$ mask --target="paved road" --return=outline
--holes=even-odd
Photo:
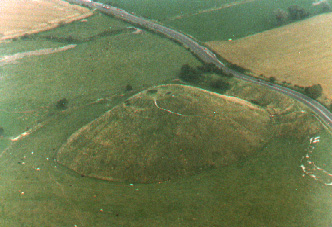
[[[92,2],[88,0],[66,0],[69,2],[97,9],[104,13],[118,18],[128,22],[151,30],[162,34],[181,44],[188,49],[205,63],[211,63],[222,69],[224,73],[232,74],[237,78],[263,86],[293,98],[303,103],[316,113],[316,114],[325,125],[332,130],[332,113],[326,108],[318,102],[300,93],[285,87],[276,84],[272,84],[262,80],[252,77],[246,75],[226,67],[221,61],[219,61],[215,54],[192,37],[178,31],[166,27],[162,25],[142,17],[137,16],[122,9],[97,2]]]

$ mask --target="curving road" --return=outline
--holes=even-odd
[[[162,34],[175,41],[180,43],[198,57],[205,63],[211,63],[222,69],[224,73],[231,74],[240,79],[257,84],[286,95],[295,99],[303,103],[311,109],[328,128],[332,130],[332,113],[328,109],[318,102],[300,93],[285,87],[276,84],[272,84],[256,78],[238,72],[227,67],[220,61],[218,59],[214,53],[204,46],[198,43],[194,38],[173,29],[168,28],[145,18],[137,16],[119,8],[88,0],[67,0],[68,2],[78,4],[97,9],[105,14],[110,15],[128,22]]]

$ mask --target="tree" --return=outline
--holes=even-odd
[[[276,79],[275,77],[271,76],[270,78],[269,76],[268,82],[273,83],[275,83]]]
[[[210,82],[210,86],[213,88],[223,90],[227,90],[231,87],[229,82],[225,82],[223,79],[219,78],[218,79],[212,80]]]
[[[230,68],[236,71],[242,73],[246,73],[250,71],[236,64],[230,64],[229,67]]]
[[[322,86],[319,84],[314,84],[314,85],[307,87],[305,87],[304,92],[306,95],[314,99],[315,99],[319,98],[322,94],[323,90]]]
[[[199,71],[192,67],[188,64],[183,64],[181,68],[179,77],[185,81],[189,82],[193,82],[197,81],[200,77],[201,75]]]
[[[202,72],[210,73],[218,71],[218,69],[215,64],[211,63],[205,63],[201,66],[199,66],[196,68]]]

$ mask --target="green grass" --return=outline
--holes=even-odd
[[[9,54],[36,49],[62,46],[69,44],[44,38],[50,35],[66,37],[70,34],[82,40],[76,48],[46,56],[37,56],[20,60],[18,64],[3,66],[1,73],[0,121],[8,136],[15,136],[41,121],[42,126],[29,136],[16,143],[0,157],[0,175],[1,181],[0,194],[2,199],[0,221],[1,226],[184,226],[217,226],[221,223],[228,226],[328,226],[331,222],[330,210],[332,206],[330,196],[330,188],[324,187],[309,177],[302,178],[299,166],[301,158],[305,153],[306,145],[293,138],[273,140],[255,155],[249,156],[232,165],[186,178],[160,184],[135,185],[111,183],[83,177],[54,162],[55,153],[71,134],[81,127],[99,116],[131,95],[150,86],[169,81],[176,77],[183,63],[195,66],[201,63],[187,51],[173,42],[150,33],[136,35],[126,32],[99,37],[96,36],[110,27],[124,28],[129,25],[98,14],[85,24],[77,22],[27,39],[23,39],[0,46],[2,53]],[[55,102],[64,97],[69,100],[69,108],[63,112],[54,110]],[[128,82],[135,88],[132,92],[123,92]],[[255,94],[260,97],[264,94],[272,94],[258,88]],[[321,134],[323,140],[330,141],[330,134]],[[104,102],[92,104],[97,98],[106,98]],[[92,41],[83,41],[90,37],[97,37]],[[238,86],[233,92],[245,90]],[[330,144],[325,143],[327,153]],[[325,162],[317,157],[320,163]],[[29,110],[33,112],[20,113]],[[328,155],[323,157],[329,159]]]
[[[114,0],[113,2],[119,7],[146,17],[157,20],[166,25],[180,30],[193,36],[201,41],[222,40],[235,39],[271,29],[277,26],[273,11],[279,8],[286,10],[291,5],[297,4],[303,7],[311,13],[316,13],[314,8],[311,6],[312,0],[300,0],[296,1],[290,0],[277,1],[273,0],[258,0],[244,4],[234,6],[217,11],[195,15],[176,20],[169,20],[177,15],[187,15],[194,14],[202,10],[219,7],[232,2],[241,2],[233,0],[218,0],[196,1],[187,0],[177,1],[170,0],[166,1],[139,0],[134,2],[127,0]]]
[[[237,0],[164,0],[166,1],[160,0],[137,0],[133,1],[129,0],[114,0],[110,1],[104,0],[99,1],[105,3],[110,2],[114,4],[114,5],[127,10],[127,11],[132,12],[145,17],[154,19],[159,20],[164,20],[168,18],[183,14],[187,14],[189,13],[196,12],[203,9],[208,9],[217,6],[236,1]]]
[[[152,34],[147,33],[142,35],[126,34],[117,36],[110,38],[100,38],[97,42],[80,44],[74,49],[44,56],[37,56],[21,59],[19,65],[8,65],[5,69],[9,75],[5,81],[12,86],[3,87],[6,99],[20,100],[27,96],[37,97],[37,100],[44,102],[54,101],[64,96],[90,95],[95,96],[99,93],[107,93],[110,91],[122,91],[127,82],[133,84],[135,89],[139,89],[144,85],[152,85],[161,80],[162,81],[175,77],[183,63],[190,62],[188,63],[198,64],[198,62],[189,52],[177,45],[172,43],[166,39],[162,39]]]
[[[272,141],[255,154],[247,157],[234,164],[180,179],[159,184],[146,184],[112,183],[83,177],[54,162],[53,158],[56,152],[69,135],[107,109],[109,105],[116,105],[117,99],[104,103],[85,106],[75,111],[71,109],[52,116],[44,126],[30,136],[18,142],[0,158],[0,176],[3,182],[0,193],[3,197],[2,212],[0,223],[10,223],[17,226],[23,225],[30,226],[106,226],[110,225],[119,226],[177,226],[181,225],[200,226],[213,226],[223,222],[227,226],[302,226],[328,226],[331,220],[329,213],[331,205],[329,188],[320,185],[310,177],[302,177],[299,165],[307,144],[300,144],[292,139],[277,139]],[[322,134],[322,139],[330,140],[330,135]],[[17,163],[24,161],[24,165]]]
[[[231,7],[221,10],[181,19],[181,20],[170,21],[169,24],[173,27],[179,28],[181,30],[192,35],[202,41],[221,40],[234,39],[249,35],[264,30],[269,29],[275,26],[272,20],[273,19],[271,13],[274,9],[265,1],[254,2]]]
[[[16,40],[9,43],[0,43],[0,50],[1,56],[14,54],[21,52],[29,51],[46,48],[51,48],[63,46],[71,43],[72,42],[60,41],[56,39],[64,39],[70,37],[81,42],[92,37],[95,37],[102,33],[106,31],[115,31],[119,30],[124,29],[131,25],[116,19],[111,18],[102,14],[97,12],[92,16],[87,18],[87,22],[75,21],[69,24],[65,24],[61,25],[57,28],[42,32],[41,33],[33,34],[15,39]],[[49,38],[54,36],[54,39]]]
[[[115,19],[95,11],[93,16],[86,18],[87,22],[75,21],[68,25],[63,25],[56,29],[51,30],[40,33],[35,36],[40,38],[48,36],[65,37],[71,36],[76,39],[86,39],[90,37],[93,37],[107,30],[115,30],[127,28],[130,25],[120,20]]]
[[[105,36],[97,36],[102,32],[110,27],[119,29],[128,27],[130,25],[106,16],[97,14],[85,23],[77,22],[24,39],[20,39],[6,44],[1,44],[2,48],[8,49],[7,55],[21,52],[68,45],[70,43],[60,42],[56,39],[51,40],[44,38],[49,36],[58,37],[65,37],[71,34],[75,35],[78,41],[82,38],[83,42],[79,42],[76,48],[62,52],[46,55],[28,57],[18,60],[17,64],[6,65],[2,67],[2,73],[0,107],[0,118],[3,122],[2,126],[10,137],[25,130],[26,127],[30,127],[48,111],[44,110],[54,105],[56,101],[65,97],[69,100],[71,106],[79,105],[110,95],[121,94],[125,91],[125,87],[128,83],[132,85],[135,91],[170,80],[176,77],[182,65],[186,63],[194,65],[202,64],[185,49],[169,40],[148,32],[141,34],[134,34],[126,30],[122,32]],[[94,41],[83,41],[90,36],[95,36]],[[98,31],[92,33],[86,32],[94,28]],[[32,113],[26,113],[22,116],[22,111],[32,111]],[[18,120],[20,116],[24,120]]]
[[[285,2],[280,1],[277,2],[269,0],[263,0],[261,1],[256,1],[223,9],[219,11],[212,12],[186,18],[180,20],[168,21],[166,23],[173,27],[181,30],[192,35],[202,41],[222,40],[235,39],[243,37],[274,28],[278,25],[272,12],[278,8],[286,10],[289,5],[294,4],[289,1]],[[309,1],[302,1],[300,5],[304,5],[303,3]]]

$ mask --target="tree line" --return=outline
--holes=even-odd
[[[183,64],[180,70],[179,76],[183,81],[196,83],[200,81],[204,73],[214,73],[229,78],[233,77],[233,74],[229,74],[224,73],[222,69],[211,63],[207,63],[200,66],[193,67],[188,64]],[[304,94],[313,99],[317,99],[322,96],[323,92],[323,87],[319,84],[313,84],[313,85],[305,87],[297,85],[291,85],[292,88],[297,91]],[[229,88],[229,83],[224,81],[220,77],[220,80],[217,80],[210,84],[212,87],[224,89]],[[277,79],[274,77],[264,77],[264,75],[259,75],[262,77],[269,83],[277,83]],[[231,68],[244,73],[248,71],[236,65],[231,65],[230,68]],[[287,86],[287,82],[282,82],[281,85]]]

